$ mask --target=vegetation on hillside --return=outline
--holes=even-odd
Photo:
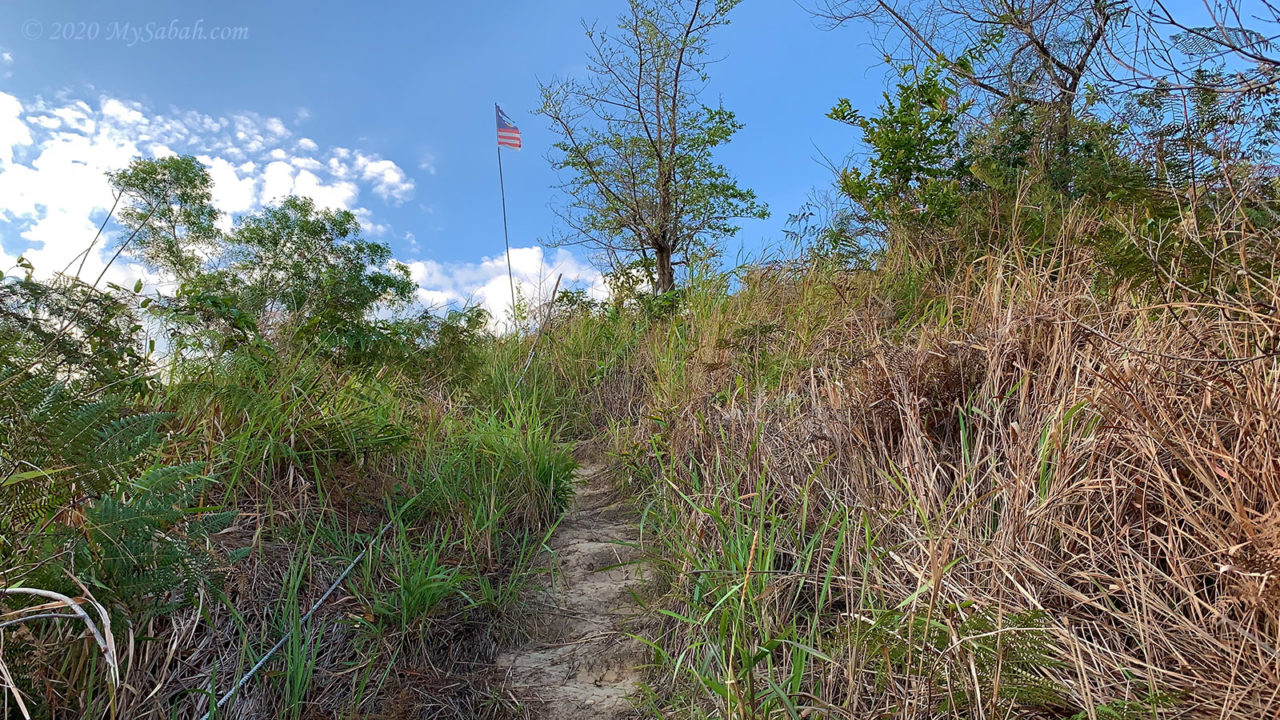
[[[728,271],[707,264],[690,272],[675,312],[643,321],[608,314],[567,316],[561,333],[604,324],[631,349],[602,383],[581,393],[607,425],[619,475],[638,496],[646,546],[659,573],[641,635],[654,651],[646,710],[669,717],[1269,717],[1275,714],[1277,525],[1276,409],[1280,404],[1274,64],[1239,70],[1239,57],[1265,50],[1253,29],[1184,29],[1164,46],[1181,64],[1165,78],[1138,75],[1124,83],[1103,41],[1117,43],[1133,10],[1122,4],[1028,4],[982,15],[983,5],[955,10],[974,32],[951,56],[890,4],[825,8],[832,20],[876,16],[909,50],[877,111],[868,114],[839,99],[829,115],[854,127],[866,153],[838,171],[832,192],[794,214],[790,234],[801,251]]]
[[[830,118],[848,125],[859,151],[788,227],[794,250],[734,269],[719,264],[714,249],[734,218],[764,211],[713,157],[739,126],[730,112],[697,104],[711,35],[736,2],[636,0],[622,18],[623,47],[595,34],[599,84],[547,87],[544,112],[563,132],[555,163],[567,173],[568,237],[618,251],[608,301],[566,291],[539,312],[536,332],[492,336],[482,311],[420,312],[406,273],[385,245],[363,238],[354,217],[296,198],[227,224],[210,204],[209,174],[192,157],[137,161],[112,177],[122,196],[118,249],[174,281],[147,293],[21,269],[0,286],[0,685],[7,717],[198,717],[282,637],[281,656],[241,689],[223,717],[497,717],[524,714],[485,667],[518,635],[543,546],[571,492],[575,442],[600,450],[635,503],[653,579],[636,632],[653,653],[638,713],[681,718],[1055,718],[1274,717],[1280,640],[1280,314],[1276,61],[1263,33],[1229,12],[1200,29],[1118,2],[962,4],[946,8],[945,34],[921,4],[830,2],[818,10],[836,25],[871,19],[906,56],[891,58],[890,87],[874,112],[833,97]],[[638,95],[618,105],[613,94],[653,72]],[[646,142],[635,119],[674,134]],[[350,564],[336,597],[306,616]],[[694,86],[670,77],[691,67]]]
[[[137,161],[113,177],[123,196],[121,248],[175,281],[144,297],[139,288],[97,288],[68,275],[43,283],[28,272],[3,285],[0,452],[0,625],[7,717],[198,717],[291,629],[277,660],[243,687],[221,717],[504,715],[511,711],[480,668],[519,630],[522,592],[535,568],[535,553],[568,497],[574,460],[560,442],[564,416],[554,397],[530,382],[518,387],[512,341],[487,336],[483,311],[406,315],[412,285],[385,245],[364,239],[352,214],[319,210],[307,199],[289,198],[222,231],[210,203],[208,173],[191,157]],[[322,605],[304,628],[301,618],[358,555],[337,599]]]

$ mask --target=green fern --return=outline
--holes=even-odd
[[[132,475],[161,439],[160,426],[167,416],[160,413],[131,413],[123,401],[115,396],[86,397],[76,385],[51,378],[45,371],[18,366],[22,359],[10,356],[0,361],[0,536],[8,537],[28,530],[54,514],[96,497]]]
[[[58,525],[39,535],[28,553],[31,558],[45,561],[57,558],[59,562],[43,562],[25,581],[42,587],[76,593],[75,584],[66,577],[68,569],[102,601],[116,608],[141,611],[163,608],[188,597],[205,583],[217,577],[217,558],[206,549],[208,536],[229,526],[236,512],[199,507],[199,500],[208,488],[209,479],[202,474],[203,463],[191,463],[182,465],[154,467],[83,508],[83,519],[77,527]]]

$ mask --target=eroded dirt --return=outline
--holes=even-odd
[[[548,543],[555,555],[550,559],[554,574],[536,608],[544,628],[530,644],[498,658],[498,666],[508,674],[510,692],[536,717],[559,720],[615,719],[635,716],[628,697],[635,691],[640,675],[639,666],[647,660],[643,645],[625,633],[627,623],[638,611],[632,592],[638,592],[642,578],[640,565],[636,564],[638,532],[630,513],[598,466],[580,470],[574,508],[567,514]]]

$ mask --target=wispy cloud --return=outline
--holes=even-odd
[[[361,202],[366,191],[394,206],[413,196],[415,181],[391,159],[342,147],[325,149],[309,138],[298,138],[283,120],[250,112],[215,117],[192,110],[170,109],[160,113],[142,104],[109,96],[22,99],[0,91],[0,264],[11,269],[18,255],[24,255],[42,276],[60,271],[85,250],[114,200],[106,175],[138,157],[161,157],[177,153],[192,153],[211,169],[214,205],[226,215],[223,221],[228,227],[236,215],[252,212],[289,194],[311,197],[322,207],[356,210],[373,234],[386,228],[371,221],[375,214]],[[107,280],[125,283],[145,274],[140,267],[123,264],[108,271]],[[84,274],[96,276],[107,263],[100,250],[85,260]]]

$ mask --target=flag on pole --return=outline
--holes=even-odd
[[[497,139],[499,147],[505,147],[517,150],[521,150],[521,137],[520,132],[503,110],[495,103],[497,126]]]

